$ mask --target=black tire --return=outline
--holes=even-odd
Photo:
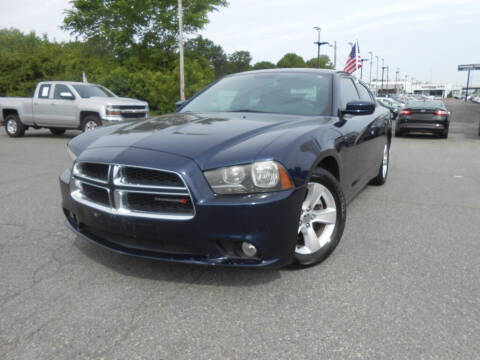
[[[6,116],[5,121],[5,127],[7,135],[11,137],[20,137],[24,136],[26,129],[25,125],[20,121],[19,117],[15,114],[10,114]]]
[[[83,119],[81,129],[84,132],[93,130],[94,129],[90,126],[94,123],[96,124],[95,128],[98,127],[100,127],[102,125],[100,120],[98,116],[94,115],[88,115]]]
[[[377,175],[371,180],[369,184],[379,186],[384,185],[388,177],[390,161],[390,144],[387,143],[386,146],[387,155],[386,160],[386,172],[384,172],[384,154],[383,152],[382,159],[380,162],[379,169]],[[384,147],[383,151],[385,152],[385,147]]]
[[[49,128],[50,132],[54,135],[63,135],[65,133],[66,129],[58,128]]]
[[[330,241],[323,246],[317,251],[310,254],[299,254],[296,247],[294,251],[294,266],[301,267],[311,266],[319,263],[325,260],[336,248],[343,234],[346,221],[346,201],[341,186],[335,177],[329,172],[321,168],[319,168],[314,170],[309,183],[318,183],[327,188],[333,197],[336,208],[336,220],[333,231],[330,237]]]

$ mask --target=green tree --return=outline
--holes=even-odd
[[[220,45],[217,45],[212,41],[208,39],[204,38],[201,35],[189,40],[185,44],[185,52],[187,58],[194,58],[203,57],[209,61],[214,70],[215,74],[215,78],[220,78],[225,74],[228,61],[227,55],[225,53],[223,49]]]
[[[66,12],[62,28],[77,36],[102,41],[113,50],[117,56],[125,56],[133,52],[137,52],[139,48],[147,48],[160,47],[168,51],[174,51],[178,30],[177,14],[178,16],[177,0],[71,0],[72,8]],[[208,21],[208,14],[227,4],[227,0],[184,0],[184,7],[183,16],[185,33],[192,33],[201,29]]]
[[[260,61],[262,62],[258,62],[251,68],[254,70],[269,69],[276,68],[276,65],[268,61]]]
[[[237,51],[233,53],[228,57],[227,73],[235,73],[250,70],[251,66],[250,65],[252,58],[249,52],[247,51]]]
[[[305,67],[305,63],[304,59],[300,56],[296,54],[292,53],[288,53],[277,63],[277,67],[282,68],[300,68]]]
[[[318,58],[316,57],[311,59],[306,62],[306,66],[310,68],[317,68],[330,69],[334,69],[334,66],[330,59],[327,55],[321,55],[320,58],[320,66],[318,66]]]

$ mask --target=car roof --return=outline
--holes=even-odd
[[[75,82],[71,81],[43,81],[38,84],[56,84],[73,85],[96,85],[98,84],[92,83]]]
[[[342,73],[349,76],[351,75],[342,71],[338,71],[327,69],[304,68],[278,68],[274,69],[269,69],[253,70],[232,74],[227,76],[233,76],[250,74],[261,73],[297,73],[328,74],[337,74]]]

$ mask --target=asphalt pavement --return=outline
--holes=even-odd
[[[348,206],[346,231],[334,254],[321,265],[301,270],[286,269],[265,271],[173,265],[114,254],[75,236],[64,227],[57,176],[69,165],[65,145],[78,131],[57,137],[46,131],[28,131],[24,138],[10,139],[0,128],[0,359],[370,359],[480,359],[480,139],[478,133],[480,106],[453,100],[446,103],[454,115],[449,140],[424,135],[393,139],[391,168],[387,184],[380,187],[369,186]]]

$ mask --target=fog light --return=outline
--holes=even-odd
[[[249,257],[253,257],[256,256],[257,252],[257,248],[253,245],[252,244],[247,242],[243,242],[242,245],[242,250],[245,255]]]

